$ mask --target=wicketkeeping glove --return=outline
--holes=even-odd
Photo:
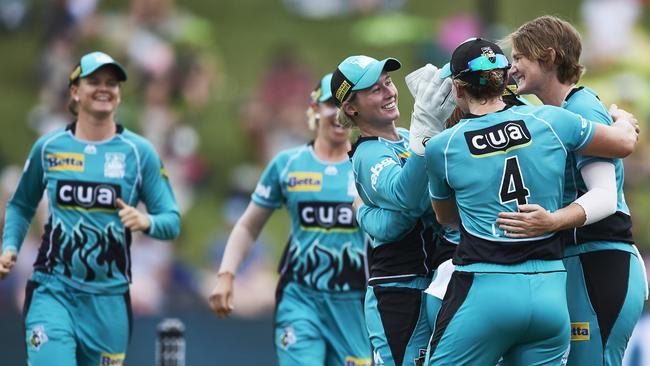
[[[444,130],[445,126],[445,122],[452,114],[456,106],[455,99],[451,92],[452,82],[451,78],[440,79],[439,74],[440,70],[436,70],[434,77],[425,85],[418,85],[416,89],[414,108],[411,118],[410,133],[410,149],[416,154],[423,156],[425,151],[425,145],[429,139]]]

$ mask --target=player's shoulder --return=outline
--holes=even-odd
[[[311,143],[307,143],[294,147],[285,149],[280,151],[273,157],[269,163],[269,165],[279,165],[284,166],[288,163],[292,161],[304,160],[306,158],[311,158]]]
[[[60,127],[53,130],[44,134],[38,138],[34,145],[35,146],[42,146],[46,143],[53,141],[59,138],[63,138],[70,135],[68,134],[69,126],[63,126],[65,127]]]
[[[566,99],[563,107],[570,111],[578,114],[590,120],[608,123],[611,123],[611,119],[608,112],[595,91],[587,87],[581,87],[573,90]]]
[[[146,149],[153,148],[153,144],[143,136],[120,125],[118,127],[118,135],[126,141],[124,142],[135,144],[137,147],[148,148]]]

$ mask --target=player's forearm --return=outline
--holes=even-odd
[[[4,227],[3,240],[2,246],[4,251],[10,249],[18,252],[20,249],[27,232],[32,219],[35,213],[35,209],[26,208],[21,206],[12,200],[9,203],[6,210]]]
[[[251,233],[250,229],[238,223],[233,229],[228,239],[222,261],[218,272],[229,272],[235,274],[240,265],[248,255],[250,249],[253,245],[256,238],[259,233]]]
[[[150,214],[149,216],[150,222],[150,226],[146,233],[147,235],[160,240],[172,240],[178,237],[180,233],[180,214],[176,211],[172,211],[154,215]]]
[[[571,203],[571,204],[552,213],[553,221],[552,227],[548,228],[547,232],[548,231],[553,231],[553,232],[567,229],[579,227],[583,225],[586,219],[586,215],[584,209],[580,205],[575,203]]]
[[[390,187],[393,199],[396,205],[397,210],[422,210],[422,202],[425,195],[428,181],[424,160],[424,157],[416,154],[411,154],[402,168],[400,174],[395,177]]]

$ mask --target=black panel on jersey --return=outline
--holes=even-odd
[[[379,287],[373,287],[374,294],[377,299],[377,308],[379,313],[386,338],[396,365],[402,365],[406,348],[409,341],[417,324],[420,314],[423,292],[419,289],[399,287]]]
[[[467,297],[473,283],[474,273],[470,272],[463,272],[455,271],[452,275],[440,309],[436,319],[435,328],[430,345],[430,355],[432,357],[439,343],[452,319]]]
[[[431,257],[432,269],[437,269],[439,265],[448,260],[452,258],[458,246],[458,245],[451,242],[446,239],[441,235],[438,235],[435,251]]]
[[[370,268],[370,279],[369,284],[373,285],[384,282],[407,281],[411,279],[410,277],[396,278],[389,278],[393,276],[415,275],[422,276],[431,276],[434,268],[433,262],[437,239],[432,227],[425,228],[419,219],[414,228],[407,234],[395,242],[386,243],[371,249],[368,254],[368,260]],[[385,279],[372,279],[376,277],[389,277]]]
[[[322,229],[354,229],[357,225],[354,215],[354,211],[350,202],[335,202],[313,201],[299,201],[298,206],[299,221],[303,229],[315,228]]]
[[[66,126],[66,130],[68,130],[72,132],[72,134],[75,134],[76,132],[76,125],[77,121],[75,119],[75,121],[71,123]],[[124,129],[123,125],[119,124],[116,124],[116,133],[121,134],[124,130]]]
[[[602,345],[604,349],[614,324],[618,317],[625,301],[627,294],[629,278],[630,253],[618,250],[605,250],[580,254],[580,258],[589,299],[598,319]]]
[[[544,239],[529,241],[495,241],[483,239],[469,234],[461,224],[461,240],[453,258],[454,265],[464,265],[482,262],[502,264],[511,264],[520,263],[528,260],[535,259],[554,260],[563,258],[564,244],[563,235],[558,233],[548,238]]]
[[[634,244],[631,228],[632,228],[631,216],[619,211],[614,214],[609,216],[602,220],[582,227],[576,228],[576,240],[577,244],[581,244],[592,241],[603,241],[620,242]]]
[[[378,140],[378,137],[376,136],[365,137],[359,136],[356,142],[351,146],[351,150],[348,153],[350,160],[353,156],[356,150],[360,144],[367,141]]]

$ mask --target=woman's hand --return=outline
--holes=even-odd
[[[0,280],[5,278],[9,274],[13,268],[16,262],[17,258],[17,253],[12,250],[5,250],[0,257]]]
[[[141,212],[134,207],[127,205],[121,198],[117,198],[117,205],[120,210],[119,210],[118,214],[123,225],[127,228],[133,232],[140,231],[144,231],[148,230],[151,224],[149,218],[147,214]]]
[[[547,232],[556,231],[556,224],[554,215],[542,207],[536,204],[518,205],[519,212],[503,212],[499,213],[496,223],[498,224],[500,229],[505,231],[507,237],[514,238],[525,238],[539,236]]]
[[[233,303],[233,293],[234,273],[227,271],[217,273],[217,283],[209,297],[209,304],[211,309],[216,313],[219,318],[225,318],[231,313],[234,308]]]

